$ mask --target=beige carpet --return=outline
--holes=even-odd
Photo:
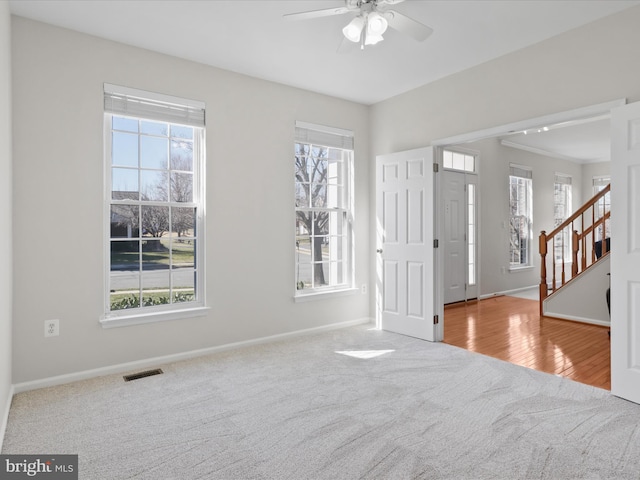
[[[517,366],[443,344],[434,344],[361,326],[160,366],[166,373],[126,383],[118,375],[20,394],[14,398],[2,454],[79,453],[80,479],[296,479],[640,479],[640,406],[615,398],[609,392]]]

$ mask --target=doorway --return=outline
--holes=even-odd
[[[477,177],[478,153],[456,148],[447,148],[442,151],[442,159],[443,169],[441,183],[442,201],[444,226],[443,235],[444,263],[444,303],[449,304],[477,298],[478,292],[479,265],[478,246],[478,181]]]
[[[450,149],[469,148],[469,143],[504,137],[533,130],[542,130],[546,126],[555,126],[560,124],[586,122],[610,113],[611,109],[625,104],[625,100],[615,101],[551,115],[500,127],[470,133],[437,141],[432,143],[441,151]],[[447,284],[447,272],[446,249],[442,248],[437,253],[441,258],[441,269],[436,272],[436,278],[441,279],[438,283],[442,289],[441,299],[449,298],[445,291]],[[448,221],[443,207],[437,210],[441,216],[437,221],[437,237],[445,239]],[[486,266],[495,270],[488,273],[492,275],[504,274],[503,267],[494,264],[492,254],[483,260]],[[445,192],[447,179],[445,175],[439,175],[437,181],[440,185],[440,198],[442,203],[446,202]],[[444,310],[444,305],[447,301],[442,302],[442,319],[441,326],[443,339],[447,316]],[[490,279],[485,287],[489,292],[502,293],[499,289],[494,289]],[[500,210],[493,197],[489,204],[485,203],[485,207],[491,204],[491,211]],[[509,228],[509,222],[501,219],[501,223],[498,228],[504,230]],[[491,242],[485,238],[486,246],[496,251],[496,242]],[[477,298],[485,299],[493,295],[483,295],[481,291],[478,287]],[[500,194],[500,198],[505,197],[504,206],[507,202],[508,196]],[[505,140],[498,140],[502,145],[509,146]],[[492,228],[493,224],[488,225],[484,223],[484,228]],[[502,231],[503,237],[507,238],[507,231]],[[508,290],[513,287],[509,285],[502,290]],[[492,174],[502,175],[502,173],[493,171]],[[532,264],[530,272],[536,268]],[[539,279],[531,284],[539,283]],[[482,222],[481,216],[477,222]],[[516,317],[519,312],[513,312]],[[529,150],[537,153],[533,148]],[[490,157],[483,157],[485,160]],[[484,241],[479,239],[479,243]]]

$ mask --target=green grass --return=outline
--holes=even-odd
[[[112,293],[110,297],[111,310],[119,310],[129,308],[139,308],[138,295],[129,291],[121,293]],[[167,304],[169,303],[169,290],[154,290],[150,292],[143,291],[143,302],[144,306]],[[193,288],[183,287],[184,288],[176,287],[174,290],[174,303],[180,303],[189,302],[194,300],[194,292]],[[175,298],[179,295],[179,299]]]
[[[185,243],[173,242],[172,258],[174,264],[194,264],[194,247]],[[161,265],[170,265],[170,260],[168,247],[169,245],[169,240],[160,240],[167,250],[162,252],[142,252],[142,262],[147,263]],[[128,265],[137,264],[139,257],[137,252],[125,252],[111,251],[111,263],[114,265]]]

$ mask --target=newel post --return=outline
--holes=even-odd
[[[546,263],[547,247],[547,238],[546,231],[541,231],[539,238],[539,250],[541,257],[541,266],[540,273],[541,279],[539,288],[540,300],[540,314],[542,317],[543,309],[543,301],[547,296],[548,292],[547,283]]]

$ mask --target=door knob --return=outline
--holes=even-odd
[[[379,248],[381,249],[377,249],[376,251],[377,253],[381,254],[383,253],[383,249]]]

